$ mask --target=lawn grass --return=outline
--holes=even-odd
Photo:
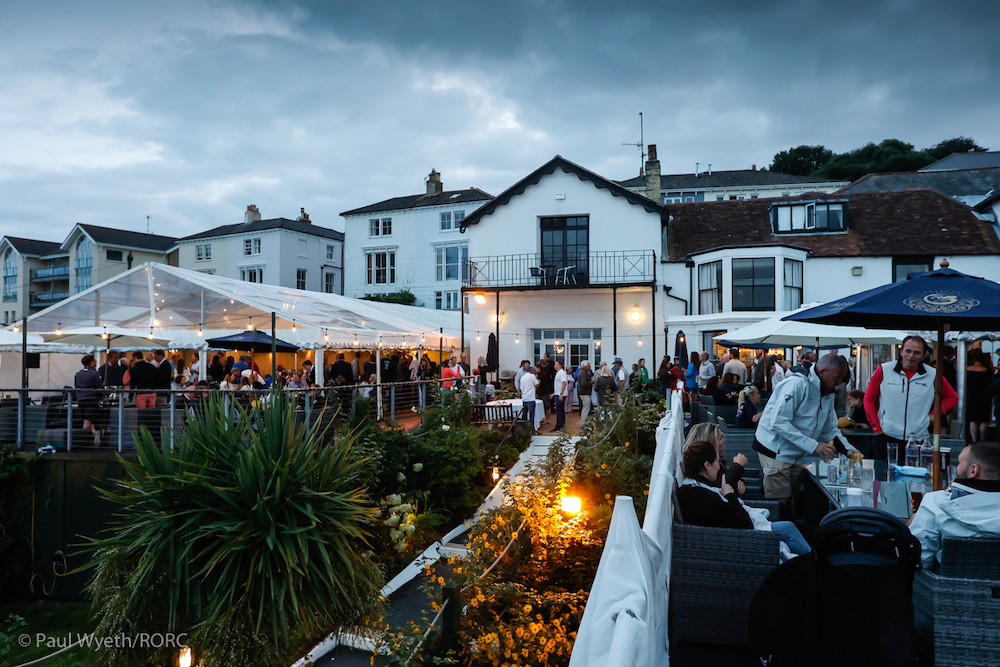
[[[21,616],[27,624],[10,633],[9,653],[4,657],[2,650],[5,646],[0,646],[0,667],[19,665],[51,654],[78,639],[79,633],[88,633],[94,630],[96,623],[91,617],[91,606],[87,602],[30,598],[0,598],[0,635],[6,633],[12,625],[11,616]],[[89,659],[93,651],[85,647],[78,647],[60,654],[50,660],[39,663],[39,667],[93,667]],[[29,639],[28,646],[24,648],[18,640],[21,635],[27,635]],[[48,638],[53,638],[54,645],[47,645]],[[38,635],[45,635],[41,642]]]

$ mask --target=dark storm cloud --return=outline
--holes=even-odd
[[[181,235],[240,219],[245,205],[255,202],[266,216],[293,216],[303,205],[320,224],[341,227],[339,211],[419,190],[432,166],[442,172],[447,188],[476,186],[497,193],[556,153],[615,179],[638,173],[638,151],[620,144],[639,140],[638,111],[644,112],[646,143],[657,143],[665,172],[691,171],[696,160],[722,170],[766,165],[775,152],[802,143],[819,143],[840,151],[893,136],[923,147],[960,134],[1000,150],[998,77],[1000,18],[991,3],[887,2],[777,2],[637,3],[515,1],[502,3],[435,2],[329,3],[186,1],[163,6],[108,2],[17,8],[0,14],[0,142],[0,231],[60,240],[76,220],[142,230],[149,214],[155,231]]]

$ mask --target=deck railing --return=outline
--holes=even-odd
[[[531,253],[470,258],[463,268],[464,286],[468,288],[525,288],[529,289],[572,288],[652,283],[656,279],[655,270],[656,259],[654,250],[635,250],[631,251],[600,251],[587,253],[550,255]]]

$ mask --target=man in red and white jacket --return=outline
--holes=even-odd
[[[920,336],[908,336],[904,339],[899,361],[882,363],[875,371],[865,393],[864,404],[866,415],[876,437],[875,459],[885,459],[887,455],[887,443],[905,444],[909,437],[921,438],[929,433],[930,417],[934,401],[935,368],[922,363],[927,345]],[[957,406],[958,396],[946,379],[942,378],[941,409],[942,415]],[[898,447],[898,458],[903,458],[905,446]]]

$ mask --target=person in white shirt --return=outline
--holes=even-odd
[[[730,358],[724,362],[723,373],[731,373],[736,376],[741,386],[747,384],[748,376],[748,371],[746,365],[739,359],[738,350],[734,348],[729,353]]]
[[[522,360],[518,370],[515,375],[514,382],[515,390],[520,391],[520,382],[524,374],[531,368],[531,364],[529,360]]]
[[[619,406],[623,405],[623,397],[627,380],[627,376],[624,368],[622,359],[616,356],[613,366],[613,371],[616,384],[615,391],[615,396]]]
[[[707,385],[709,379],[716,376],[716,368],[709,360],[709,354],[707,351],[701,353],[700,358],[701,363],[697,380],[700,389],[704,389]]]
[[[535,369],[529,365],[520,379],[519,386],[523,403],[522,417],[531,424],[532,428],[535,429],[536,393],[536,389],[539,383],[535,373]]]
[[[552,431],[557,431],[565,427],[565,402],[567,397],[568,387],[568,377],[561,362],[556,361],[555,366],[556,374],[554,384],[554,409],[556,416],[556,424]]]

